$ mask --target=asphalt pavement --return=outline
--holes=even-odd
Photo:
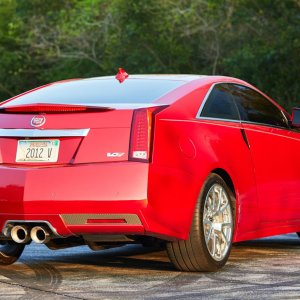
[[[166,252],[160,249],[146,248],[139,245],[127,245],[122,247],[93,252],[86,246],[54,251],[49,250],[43,245],[32,244],[27,247],[18,263],[10,266],[0,267],[0,299],[52,299],[120,299],[124,300],[149,299],[300,299],[300,240],[295,234],[291,234],[241,243],[234,245],[230,258],[224,269],[215,273],[186,273],[176,271],[168,259]]]

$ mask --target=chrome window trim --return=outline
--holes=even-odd
[[[290,122],[287,117],[285,113],[281,110],[280,111],[286,121],[287,124],[290,129],[291,129],[290,126]]]
[[[196,117],[196,119],[203,120],[211,120],[220,121],[233,122],[246,124],[250,124],[263,126],[287,130],[291,130],[291,129],[288,124],[288,121],[285,115],[281,109],[280,109],[275,105],[268,99],[263,95],[257,91],[246,85],[240,83],[224,82],[219,82],[212,84],[204,98],[198,111]],[[263,123],[254,122],[241,120],[229,119],[216,118],[206,117],[202,117],[201,114],[206,103],[214,87],[219,84],[233,84],[242,86],[248,88],[257,92],[268,101],[276,107],[277,107],[287,122],[287,127],[276,126],[274,125]]]
[[[29,129],[0,129],[0,137],[76,137],[81,136],[79,137],[87,136],[88,133],[90,129],[73,129],[55,130]]]
[[[231,119],[216,118],[210,117],[198,117],[200,118],[196,118],[200,120],[205,120],[220,121],[237,123],[241,123],[241,120]]]
[[[202,109],[203,111],[204,106],[206,103],[214,87],[218,84],[226,83],[224,82],[218,82],[213,84],[212,84],[208,91],[207,92],[205,96],[197,113],[196,118],[197,119],[201,119],[205,117],[201,117]]]

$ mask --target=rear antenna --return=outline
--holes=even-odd
[[[121,83],[122,83],[129,77],[128,73],[124,70],[125,69],[119,68],[118,72],[115,78]]]

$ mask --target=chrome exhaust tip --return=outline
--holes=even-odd
[[[33,227],[30,234],[31,238],[35,243],[42,244],[48,243],[51,239],[51,233],[46,229],[40,226],[35,226],[37,227]]]
[[[26,243],[30,241],[30,235],[27,227],[25,226],[17,225],[13,227],[12,228],[10,234],[13,241],[17,243]]]

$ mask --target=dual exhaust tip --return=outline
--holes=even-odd
[[[34,241],[35,243],[42,244],[49,242],[51,238],[51,234],[48,230],[41,226],[36,226],[31,229],[31,230],[26,226],[21,225],[17,225],[12,227],[10,232],[10,236],[14,242],[19,243],[26,243],[30,241],[30,239]]]

